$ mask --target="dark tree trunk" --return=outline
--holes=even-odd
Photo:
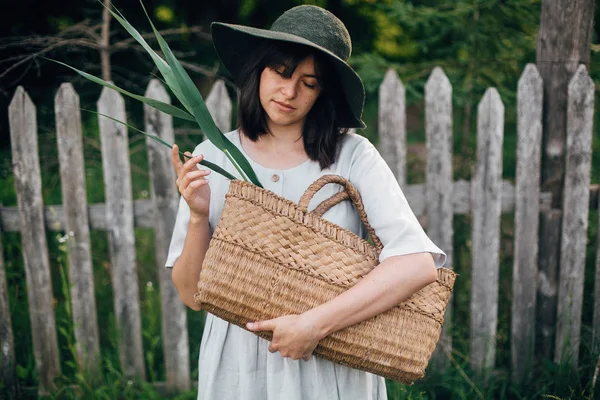
[[[558,288],[558,278],[562,199],[564,175],[567,103],[567,89],[570,80],[580,64],[588,65],[594,15],[594,0],[543,0],[540,27],[538,38],[536,63],[544,83],[543,139],[541,183],[542,191],[552,193],[552,210],[549,215],[543,214],[540,229],[538,304],[537,330],[538,334],[538,353],[544,358],[552,357],[556,319],[556,299]]]

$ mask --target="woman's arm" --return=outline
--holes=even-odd
[[[363,321],[388,310],[406,299],[419,290],[437,279],[437,272],[431,253],[417,253],[388,258],[362,279],[354,286],[328,302],[306,312],[306,317],[312,320],[319,333],[323,337],[349,326]]]
[[[173,266],[172,275],[172,280],[183,303],[192,309],[197,311],[201,308],[194,302],[194,295],[197,290],[197,284],[203,260],[208,249],[210,240],[210,231],[208,218],[197,217],[191,216],[182,252],[178,259]]]
[[[255,322],[247,326],[253,331],[273,330],[273,338],[269,347],[270,352],[278,351],[285,357],[307,360],[320,340],[332,333],[370,318],[387,310],[407,299],[414,293],[437,279],[437,271],[431,253],[417,253],[390,257],[385,260],[354,286],[331,300],[300,315],[290,315],[266,321]]]
[[[190,217],[182,252],[173,266],[172,275],[172,280],[183,303],[194,310],[200,310],[194,299],[194,295],[204,257],[208,248],[211,235],[209,224],[210,190],[206,177],[211,171],[198,169],[197,164],[203,159],[203,155],[193,156],[188,152],[189,160],[183,164],[179,156],[178,148],[175,144],[172,149],[172,163],[176,172],[178,189],[190,209]]]

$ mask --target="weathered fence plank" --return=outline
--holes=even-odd
[[[132,194],[127,130],[124,126],[99,115],[99,121],[106,202],[106,220],[108,226],[112,281],[114,292],[115,315],[119,332],[120,358],[124,374],[129,377],[145,378],[145,373],[142,343],[138,280],[135,251]],[[123,97],[114,90],[104,88],[97,104],[98,112],[126,123]]]
[[[594,85],[584,65],[580,65],[568,86],[567,135],[565,178],[560,265],[560,275],[558,295],[555,362],[570,362],[575,368],[578,364],[585,263],[587,237],[589,190],[591,170],[593,108],[594,104]]]
[[[499,266],[499,247],[501,200],[502,154],[504,118],[504,106],[496,89],[489,88],[478,106],[477,159],[477,164],[472,186],[473,225],[472,230],[472,254],[470,363],[473,370],[480,374],[489,372],[495,363],[495,340],[497,325]]]
[[[23,88],[19,85],[9,107],[9,117],[12,158],[19,216],[21,237],[26,275],[26,281],[37,375],[40,383],[39,389],[42,394],[53,386],[53,380],[60,375],[59,358],[48,252],[44,226],[40,168],[38,152],[37,133],[36,108]]]
[[[518,84],[517,113],[517,133],[518,137],[517,156],[515,220],[513,275],[513,290],[511,338],[512,377],[515,382],[522,382],[529,379],[532,368],[535,338],[536,293],[539,215],[540,177],[542,129],[543,83],[534,64],[527,64]]]
[[[206,104],[218,128],[223,132],[229,132],[231,129],[231,122],[232,104],[226,88],[224,80],[217,80],[213,86],[206,100]]]
[[[61,180],[64,228],[67,233],[70,290],[78,366],[91,380],[100,376],[101,361],[93,273],[85,180],[81,120],[79,108],[79,97],[70,83],[65,83],[60,86],[55,98],[56,129]]]
[[[378,149],[384,159],[396,177],[401,187],[404,187],[406,180],[406,122],[405,99],[405,88],[401,81],[393,69],[389,69],[379,89],[378,131],[379,139]]]
[[[2,226],[0,223],[0,380],[4,385],[8,393],[8,398],[16,397],[17,385],[15,363],[15,352],[9,301],[8,289],[7,285],[3,253],[2,238]]]
[[[447,255],[446,267],[453,268],[453,197],[452,136],[452,87],[446,75],[440,67],[435,67],[425,86],[425,120],[427,157],[426,180],[426,190],[427,234]],[[446,310],[444,323],[439,343],[432,359],[432,366],[438,370],[443,370],[448,366],[449,354],[452,348],[452,343],[450,334],[452,319],[452,301],[450,301]]]
[[[147,145],[151,192],[154,208],[155,254],[158,271],[162,316],[162,334],[166,376],[167,380],[166,384],[168,389],[189,390],[190,384],[189,346],[188,340],[187,319],[185,307],[181,301],[171,279],[171,268],[165,268],[169,245],[176,217],[178,204],[178,194],[175,184],[176,176],[170,160],[170,151],[163,145],[147,137],[146,141]],[[145,118],[145,131],[159,137],[168,143],[174,143],[174,137],[172,117],[145,104],[144,108]],[[170,104],[170,98],[159,80],[152,79],[145,94],[146,97],[157,99]]]
[[[561,210],[557,209],[547,209],[540,213],[540,232],[547,232],[544,237],[546,242],[540,242],[538,254],[539,259],[538,266],[537,284],[536,337],[536,355],[542,359],[551,359],[554,346],[554,338],[556,326],[556,309],[558,289],[558,266],[559,260],[557,259],[558,251],[544,251],[547,249],[553,249],[560,248],[560,228],[562,216]]]
[[[592,350],[594,354],[598,354],[600,350],[600,235],[597,235],[596,252],[595,274],[594,287],[594,302],[592,326]],[[598,226],[600,226],[600,213],[598,221]],[[600,202],[600,198],[598,201]]]

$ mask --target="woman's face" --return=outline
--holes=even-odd
[[[266,114],[267,125],[270,130],[274,128],[301,128],[308,113],[317,99],[321,91],[316,76],[313,56],[309,56],[299,63],[291,77],[287,78],[283,76],[284,66],[273,69],[269,67],[265,68],[261,74],[259,90],[260,102]]]

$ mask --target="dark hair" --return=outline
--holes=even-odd
[[[315,72],[321,92],[315,103],[307,115],[303,128],[303,138],[305,150],[310,159],[319,162],[321,169],[327,168],[335,162],[342,135],[347,133],[348,129],[339,127],[338,118],[341,113],[349,108],[344,107],[345,98],[337,77],[330,62],[318,51],[302,45],[272,41],[262,41],[252,56],[245,64],[239,76],[240,97],[238,103],[238,123],[241,129],[250,140],[255,141],[262,135],[268,132],[266,121],[265,112],[260,102],[259,93],[260,76],[266,67],[275,69],[283,67],[283,77],[291,77],[300,62],[311,55],[315,58]]]

